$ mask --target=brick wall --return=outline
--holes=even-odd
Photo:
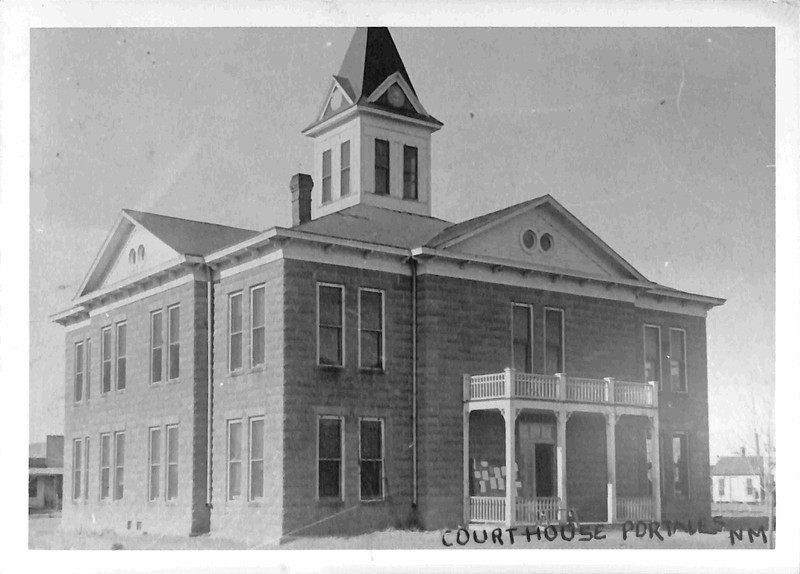
[[[280,538],[282,529],[283,496],[284,368],[283,355],[284,325],[283,300],[284,296],[283,261],[279,260],[222,279],[215,286],[214,315],[214,353],[213,426],[212,529],[215,534],[248,540],[255,547],[261,544],[271,544]],[[255,417],[264,417],[264,498],[249,501],[248,455],[250,444],[249,421]],[[265,331],[265,365],[251,366],[252,338],[250,328],[251,306],[250,289],[261,284],[265,287],[266,326]],[[228,467],[228,421],[242,421],[242,464],[241,497],[229,500]],[[229,372],[229,303],[231,294],[242,292],[242,370],[235,373]]]
[[[199,493],[205,490],[205,464],[200,464],[199,450],[205,451],[203,440],[198,438],[206,429],[198,427],[198,420],[205,420],[205,384],[203,368],[205,359],[195,341],[202,337],[202,319],[205,314],[204,303],[198,295],[206,289],[203,284],[192,281],[161,293],[156,294],[92,317],[90,326],[66,333],[66,383],[63,524],[67,527],[127,530],[129,520],[134,530],[141,521],[140,530],[155,533],[186,535],[204,527],[204,496],[201,504]],[[180,376],[177,380],[150,384],[150,313],[158,308],[164,311],[164,371],[166,380],[167,307],[180,303]],[[124,493],[121,500],[100,500],[100,433],[112,433],[125,431]],[[112,391],[101,395],[101,328],[114,325],[122,321],[127,323],[127,366],[126,389],[116,391],[116,360],[112,367]],[[73,398],[75,342],[92,338],[90,398],[75,405]],[[79,501],[72,501],[72,482],[73,438],[90,438],[88,496],[83,494]],[[166,428],[168,424],[179,424],[178,499],[170,502],[165,501],[166,445]],[[162,428],[160,494],[159,500],[148,501],[149,427]],[[111,340],[116,344],[116,331]],[[110,483],[113,490],[113,469]],[[202,307],[202,317],[196,318]]]
[[[354,533],[407,524],[410,518],[412,484],[411,431],[411,304],[410,277],[381,272],[287,260],[285,264],[284,307],[287,318],[285,336],[284,472],[284,534]],[[321,415],[344,416],[344,498],[342,502],[326,503],[317,500],[317,418]],[[340,284],[345,287],[345,313],[344,334],[345,366],[341,368],[317,367],[317,282]],[[385,321],[385,370],[381,372],[361,370],[358,363],[358,291],[362,286],[384,291]],[[359,502],[359,417],[377,417],[384,420],[385,500],[378,502]]]

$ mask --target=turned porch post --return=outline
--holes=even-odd
[[[506,453],[505,452],[506,465],[506,509],[505,522],[508,527],[513,526],[516,520],[516,482],[515,463],[516,455],[515,432],[517,412],[510,400],[507,406],[502,410],[505,421]]]
[[[566,478],[566,424],[571,412],[562,409],[555,412],[557,420],[557,450],[556,454],[557,476],[557,494],[559,501],[560,508],[566,512],[568,508],[567,503]]]
[[[469,489],[470,475],[471,470],[470,465],[469,434],[469,425],[470,413],[469,408],[471,375],[465,374],[463,377],[463,490],[463,522],[466,528],[471,520],[471,510]]]
[[[617,415],[612,412],[605,413],[606,425],[606,451],[607,473],[607,516],[609,524],[613,524],[616,518],[616,500],[617,496],[616,489],[616,458],[615,439],[616,435],[615,430],[617,419]]]
[[[651,469],[652,475],[655,521],[661,521],[661,484],[660,453],[660,437],[658,412],[649,417],[650,421],[652,442],[652,454],[653,460],[651,461],[652,467]]]

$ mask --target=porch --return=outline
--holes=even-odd
[[[571,514],[576,521],[614,523],[629,520],[658,520],[660,516],[660,494],[658,436],[657,388],[655,384],[568,377],[563,374],[550,376],[517,372],[507,368],[503,373],[464,377],[464,519],[466,523],[517,525],[566,522]]]

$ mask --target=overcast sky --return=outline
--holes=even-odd
[[[445,124],[432,138],[432,215],[457,222],[549,192],[649,279],[676,288],[729,299],[725,305],[708,313],[709,400],[712,460],[743,445],[752,450],[754,426],[771,413],[774,371],[775,251],[774,115],[775,45],[772,29],[717,28],[677,29],[492,29],[392,28],[392,33],[423,106]],[[131,208],[261,230],[290,223],[289,177],[312,169],[312,144],[299,131],[313,120],[352,37],[353,28],[233,29],[52,29],[31,31],[30,299],[31,339],[30,440],[63,431],[64,389],[64,330],[46,317],[67,307],[121,209]]]

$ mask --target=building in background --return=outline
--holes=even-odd
[[[567,520],[568,512],[585,523],[709,516],[706,313],[724,300],[675,290],[649,281],[549,194],[459,224],[432,216],[431,170],[431,136],[443,125],[425,109],[387,29],[358,29],[317,115],[303,133],[314,141],[314,174],[298,174],[290,181],[293,225],[259,232],[126,210],[118,218],[70,308],[53,317],[66,328],[66,415],[67,465],[64,524],[187,534],[211,531],[265,543],[294,535],[356,532],[415,525],[431,529],[470,523],[525,524]]]
[[[716,503],[736,502],[743,503],[759,503],[764,502],[764,492],[762,484],[764,468],[762,456],[746,456],[743,449],[742,456],[732,456],[720,457],[715,465],[711,466],[712,488],[712,500]]]
[[[60,435],[48,435],[44,443],[32,443],[29,447],[29,511],[34,512],[38,511],[59,510],[62,506],[62,491],[64,464],[64,437]]]

